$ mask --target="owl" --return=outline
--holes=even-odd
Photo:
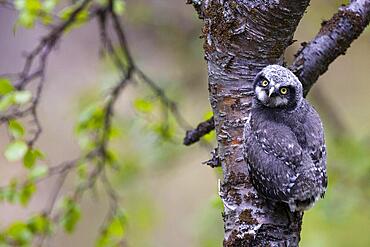
[[[252,183],[260,196],[272,201],[287,203],[291,212],[308,210],[319,198],[324,196],[327,186],[326,163],[326,150],[323,127],[322,123],[318,114],[308,101],[303,98],[303,91],[301,82],[290,70],[279,65],[269,65],[256,75],[254,82],[254,92],[252,108],[245,125],[244,138],[244,156],[249,168]]]

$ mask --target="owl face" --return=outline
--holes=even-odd
[[[296,76],[289,70],[281,66],[277,65],[271,65],[266,67],[257,75],[254,83],[254,87],[255,97],[258,102],[263,105],[272,108],[293,108],[297,106],[300,102],[302,98],[302,86],[300,82]]]

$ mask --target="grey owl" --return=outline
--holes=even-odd
[[[303,97],[302,84],[290,70],[278,65],[268,65],[255,77],[253,104],[249,117],[245,125],[245,132],[244,157],[249,166],[251,181],[258,193],[269,200],[287,203],[291,212],[307,210],[321,197],[323,197],[327,186],[326,163],[326,150],[322,123],[316,111]]]

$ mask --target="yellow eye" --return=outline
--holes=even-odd
[[[280,87],[280,93],[284,95],[287,94],[288,90],[286,87],[282,87],[281,89]]]
[[[261,84],[264,88],[265,87],[270,83],[266,80],[263,80]]]

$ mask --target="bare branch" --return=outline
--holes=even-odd
[[[0,123],[13,119],[28,116],[30,115],[33,119],[36,128],[32,137],[28,142],[29,147],[32,148],[42,131],[42,127],[38,118],[37,109],[41,96],[42,90],[44,85],[46,66],[48,57],[56,44],[66,29],[70,27],[75,21],[79,13],[85,9],[92,0],[83,0],[71,14],[67,20],[54,27],[47,35],[42,38],[40,43],[26,56],[24,66],[21,72],[16,75],[18,79],[14,83],[14,87],[18,90],[23,90],[30,82],[36,81],[36,92],[33,98],[30,106],[24,109],[20,109],[0,115]],[[37,61],[37,66],[35,70],[32,70],[33,66]]]
[[[118,16],[113,10],[113,0],[109,1],[108,6],[98,8],[89,5],[93,0],[84,0],[77,3],[68,19],[53,26],[49,33],[43,37],[38,45],[29,53],[25,57],[25,62],[21,72],[16,74],[3,74],[14,77],[13,83],[16,90],[23,90],[31,84],[35,85],[36,91],[33,96],[32,102],[25,106],[11,108],[0,116],[0,123],[8,123],[9,120],[31,116],[36,127],[31,138],[27,143],[31,149],[42,132],[42,128],[37,113],[37,107],[40,101],[44,83],[48,57],[67,29],[74,24],[79,13],[84,10],[90,11],[89,20],[97,16],[103,49],[113,61],[116,68],[120,75],[120,79],[107,93],[102,101],[102,110],[104,114],[102,119],[101,128],[94,129],[90,137],[94,145],[93,150],[86,150],[77,158],[49,168],[47,174],[36,179],[28,178],[18,186],[23,186],[29,183],[38,183],[52,176],[58,175],[58,179],[52,192],[50,200],[42,214],[55,224],[63,217],[63,209],[56,210],[55,206],[65,182],[66,177],[81,163],[88,164],[88,173],[86,178],[78,187],[71,191],[70,199],[76,203],[80,202],[85,192],[94,189],[97,182],[100,178],[109,198],[110,208],[108,214],[111,219],[124,214],[120,211],[118,194],[115,190],[106,176],[105,170],[111,167],[106,164],[111,162],[111,157],[108,149],[114,114],[114,108],[116,101],[127,84],[134,79],[139,80],[146,84],[160,100],[164,106],[166,114],[170,111],[179,125],[186,130],[192,127],[186,122],[178,109],[177,104],[166,95],[164,91],[135,64],[127,43],[123,26]],[[115,49],[112,38],[107,30],[107,21],[111,21],[113,31],[117,38],[119,48],[123,55]],[[35,240],[40,246],[44,245],[47,235],[39,234]],[[120,244],[125,246],[125,239],[121,239]],[[11,3],[6,1],[7,7],[13,7]],[[125,224],[120,217],[121,224]],[[12,239],[6,241],[12,243]]]
[[[212,117],[205,121],[200,123],[196,128],[192,130],[188,130],[184,139],[183,142],[184,145],[190,145],[199,141],[201,139],[200,138],[209,133],[215,128],[214,124],[214,120],[213,115]]]
[[[329,65],[339,56],[345,53],[352,43],[362,32],[369,23],[370,19],[370,0],[353,0],[348,6],[339,8],[339,10],[329,21],[323,22],[321,29],[315,38],[308,43],[302,43],[303,46],[300,51],[296,54],[296,58],[290,68],[300,79],[304,87],[304,93],[306,96],[313,84],[317,81],[318,77],[327,71]]]

